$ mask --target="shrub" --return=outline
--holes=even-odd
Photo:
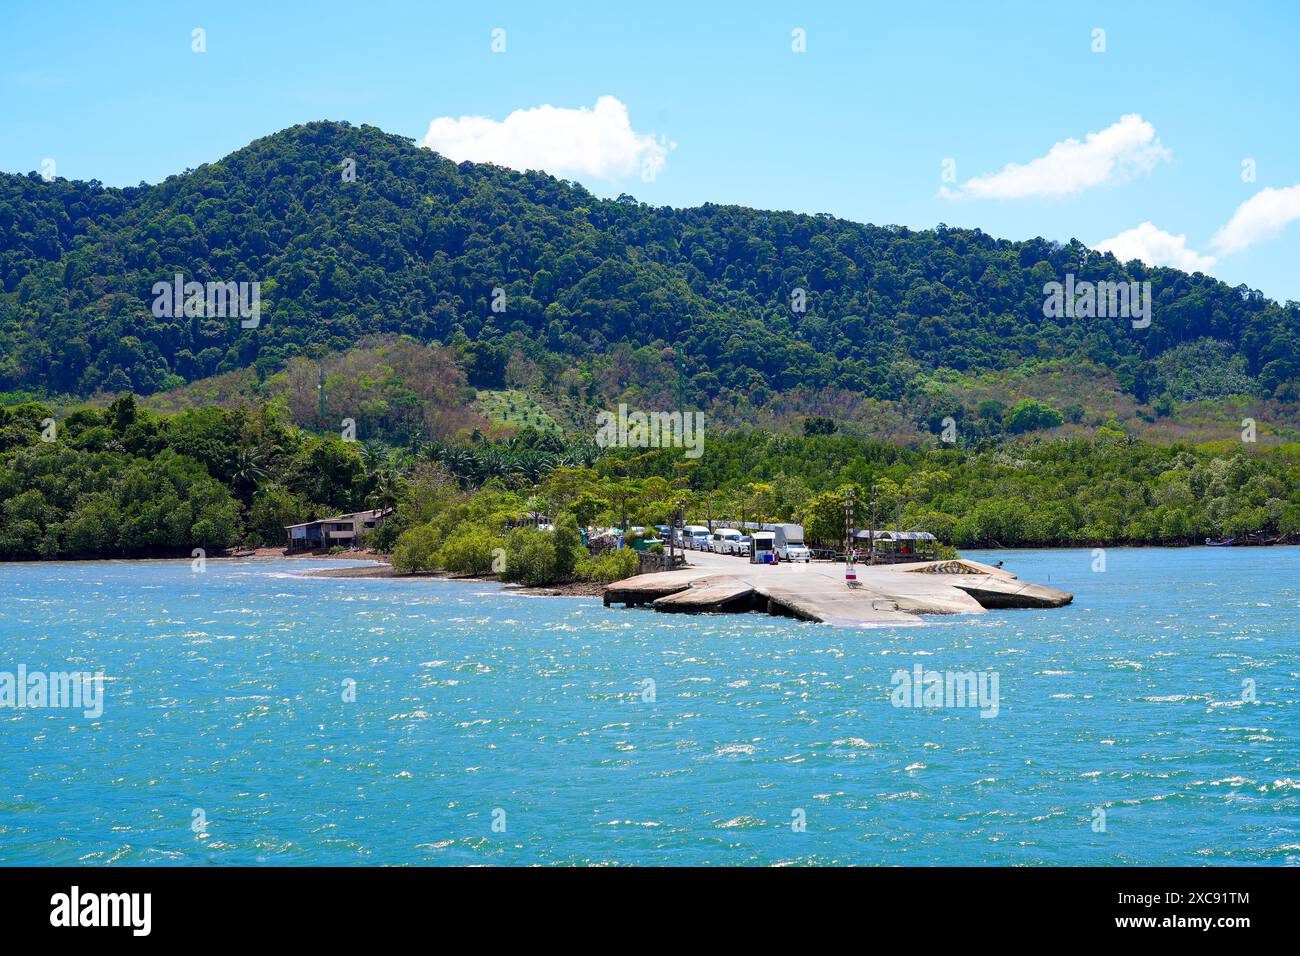
[[[582,542],[576,519],[572,514],[567,513],[560,516],[556,524],[553,538],[556,555],[555,560],[555,572],[558,577],[565,578],[572,576],[578,561],[587,554]]]
[[[553,533],[531,528],[521,528],[512,531],[507,540],[504,571],[501,576],[503,580],[534,586],[550,583],[557,578],[556,567],[557,563],[556,548]]]
[[[607,583],[636,575],[640,568],[639,558],[636,552],[629,548],[625,548],[602,555],[585,558],[578,562],[577,575],[584,580]]]
[[[475,575],[485,575],[493,570],[493,550],[501,546],[501,541],[485,529],[462,525],[457,527],[438,550],[436,554],[436,563],[445,570],[456,573]]]
[[[438,536],[430,524],[410,528],[399,537],[393,550],[392,565],[398,571],[408,572],[432,570],[435,565],[435,556],[439,542]]]
[[[379,553],[391,553],[401,532],[399,522],[391,517],[376,528],[369,539],[368,544],[371,549]]]

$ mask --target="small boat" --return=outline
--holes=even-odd
[[[1247,533],[1222,540],[1217,542],[1207,538],[1205,543],[1209,546],[1222,547],[1231,546],[1268,546],[1287,543],[1287,535],[1269,537],[1262,533]]]

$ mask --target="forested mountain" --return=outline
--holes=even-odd
[[[217,163],[137,189],[0,174],[0,559],[174,554],[282,542],[284,524],[341,511],[396,506],[396,515],[374,542],[415,566],[476,569],[523,516],[549,511],[582,525],[662,524],[685,497],[694,516],[793,516],[827,541],[837,537],[846,486],[873,493],[899,527],[926,527],[955,544],[1181,543],[1243,533],[1291,540],[1300,532],[1295,426],[1300,420],[1300,308],[1201,276],[1117,262],[1073,244],[1001,241],[971,230],[916,231],[718,205],[682,210],[598,199],[574,183],[482,165],[456,163],[372,128],[315,122],[262,139]],[[598,449],[587,425],[616,399],[653,409],[707,407],[709,453],[694,461],[674,449]],[[1135,329],[1128,318],[1044,317],[1043,286],[1074,272],[1078,280],[1150,281],[1155,298],[1150,327]],[[154,286],[178,275],[198,283],[260,282],[261,321],[249,328],[236,316],[156,312]],[[931,440],[948,414],[962,425],[956,445]],[[1261,441],[1253,444],[1237,424],[1259,417]]]
[[[545,175],[449,161],[407,139],[367,127],[319,121],[265,137],[213,164],[134,189],[0,173],[0,390],[55,396],[129,391],[145,395],[250,366],[265,378],[311,347],[342,353],[368,335],[405,333],[425,343],[454,346],[473,387],[500,388],[511,354],[527,356],[544,379],[568,395],[637,393],[647,401],[758,406],[797,388],[894,400],[932,388],[932,375],[1014,369],[1036,361],[1082,358],[1109,371],[1136,401],[1209,399],[1226,392],[1292,401],[1300,395],[1300,308],[1201,275],[1121,263],[1072,243],[996,240],[975,229],[923,231],[737,207],[655,208],[631,199],[599,200],[580,186]],[[1138,330],[1123,318],[1044,318],[1043,286],[1072,272],[1081,280],[1151,281],[1155,299],[1151,326]],[[261,325],[243,329],[237,317],[154,317],[152,286],[179,273],[188,281],[261,282]],[[806,311],[791,308],[798,289],[806,291]]]

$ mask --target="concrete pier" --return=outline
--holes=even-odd
[[[822,623],[894,625],[917,624],[921,614],[983,614],[990,608],[1054,608],[1071,603],[1072,594],[1019,580],[1013,573],[966,559],[857,567],[857,584],[846,583],[844,564],[819,562],[804,564],[752,565],[745,558],[690,551],[686,569],[638,575],[606,586],[604,605],[644,606],[666,612],[734,612],[758,610]]]

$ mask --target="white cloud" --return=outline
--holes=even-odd
[[[677,146],[648,134],[637,133],[631,128],[627,107],[614,96],[600,96],[593,109],[558,108],[548,105],[516,111],[500,121],[481,116],[443,117],[433,119],[421,144],[457,161],[490,162],[518,170],[539,169],[562,177],[591,178],[612,181],[638,176],[650,181],[663,169],[668,153]]]
[[[1137,114],[1128,114],[1106,129],[1087,133],[1084,143],[1072,138],[1057,143],[1043,156],[1024,164],[1010,163],[999,172],[970,179],[955,189],[942,188],[939,195],[949,199],[1013,199],[1069,196],[1091,187],[1119,182],[1135,174],[1149,173],[1159,162],[1169,160],[1171,155],[1155,135],[1154,127]]]
[[[1207,272],[1215,263],[1215,257],[1202,255],[1187,246],[1185,235],[1173,235],[1158,228],[1148,220],[1138,226],[1122,232],[1093,246],[1099,251],[1113,253],[1121,263],[1137,259],[1151,266],[1164,266],[1177,268],[1189,272]]]
[[[1274,238],[1290,223],[1300,219],[1300,184],[1285,188],[1265,188],[1238,206],[1227,224],[1218,230],[1212,241],[1215,248],[1222,254],[1226,255],[1241,251],[1256,243]]]

